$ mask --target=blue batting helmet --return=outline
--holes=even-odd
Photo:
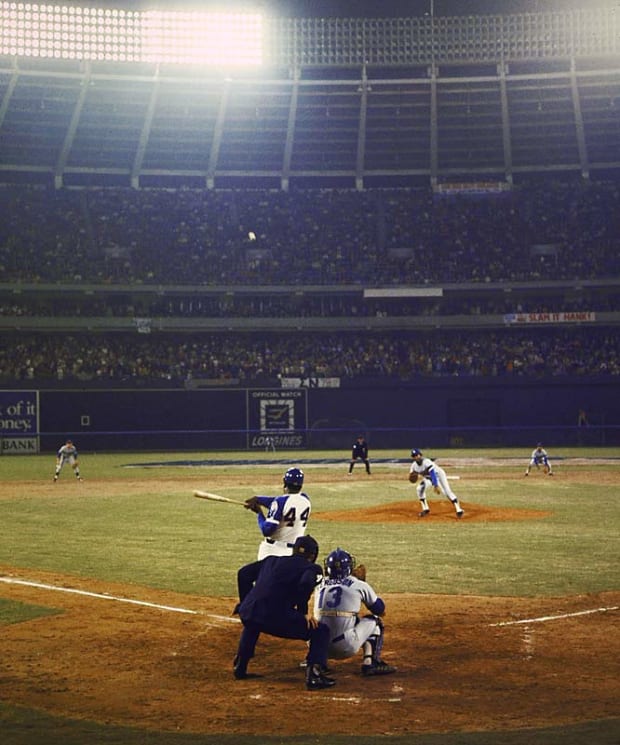
[[[304,479],[304,474],[302,470],[298,468],[289,468],[285,473],[283,479],[283,483],[285,487],[291,487],[300,489],[303,485]]]
[[[328,555],[325,560],[325,574],[331,579],[343,579],[349,576],[352,572],[355,566],[355,558],[345,550],[338,548]]]

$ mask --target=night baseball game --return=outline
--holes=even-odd
[[[59,5],[0,1],[0,725],[3,745],[350,745],[616,745],[620,740],[619,614],[620,364],[620,7],[618,0],[431,0],[364,2],[316,0],[67,2]]]

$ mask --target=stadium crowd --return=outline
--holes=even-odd
[[[614,330],[581,327],[570,329],[512,329],[463,332],[334,333],[248,334],[203,334],[197,335],[124,333],[104,335],[82,334],[69,335],[13,334],[0,337],[0,381],[46,383],[66,381],[116,383],[166,381],[180,386],[199,379],[250,383],[293,377],[383,378],[406,381],[420,377],[462,376],[509,376],[620,375],[620,338]]]
[[[497,194],[439,196],[430,189],[280,191],[99,188],[77,190],[8,185],[0,187],[0,208],[5,218],[0,225],[0,282],[70,282],[229,285],[384,285],[598,278],[620,275],[620,184],[613,182],[542,182],[521,184],[510,191]]]
[[[620,294],[611,282],[605,291],[509,295],[482,293],[421,298],[366,299],[363,287],[579,279],[613,279],[620,276],[620,184],[612,182],[539,182],[494,195],[438,195],[429,190],[317,190],[302,192],[264,191],[87,189],[74,190],[15,185],[0,186],[0,208],[5,218],[0,224],[0,316],[216,317],[330,317],[476,314],[565,311],[616,311],[620,306]],[[22,382],[168,382],[179,386],[201,379],[251,383],[289,377],[383,378],[408,381],[419,376],[499,376],[620,375],[620,342],[614,327],[503,327],[492,330],[369,332],[318,333],[252,334],[246,334],[92,333],[84,332],[36,334],[17,330],[3,334],[0,356],[0,380],[4,384]],[[62,292],[11,293],[19,282],[63,284]],[[87,282],[112,289],[121,283],[135,290],[73,295],[65,287],[79,288]],[[264,288],[280,285],[305,292],[230,293],[226,287]],[[223,289],[212,295],[193,290],[169,292],[175,284]],[[313,284],[324,288],[322,294],[307,292]],[[143,292],[155,284],[162,293]],[[357,292],[338,291],[353,286]]]

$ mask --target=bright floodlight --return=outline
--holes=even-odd
[[[253,13],[230,13],[135,11],[30,4],[26,3],[0,2],[0,54],[6,55],[66,59],[120,61],[140,61],[191,64],[252,66],[261,64],[263,56],[262,17]]]
[[[262,63],[261,17],[257,15],[234,13],[221,13],[148,11],[143,14],[142,45],[144,59],[151,62],[196,63],[215,65],[257,65]]]

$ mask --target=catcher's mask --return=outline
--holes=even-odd
[[[304,536],[299,536],[296,540],[293,547],[293,554],[298,554],[303,556],[310,562],[314,562],[318,556],[319,546],[316,540],[311,535],[306,535]]]
[[[291,487],[298,490],[303,486],[304,478],[304,474],[302,470],[298,468],[291,468],[286,471],[284,475],[283,480],[284,487]]]
[[[332,579],[342,579],[348,577],[352,572],[356,565],[356,561],[354,557],[346,551],[338,547],[328,555],[325,560],[325,574]]]

